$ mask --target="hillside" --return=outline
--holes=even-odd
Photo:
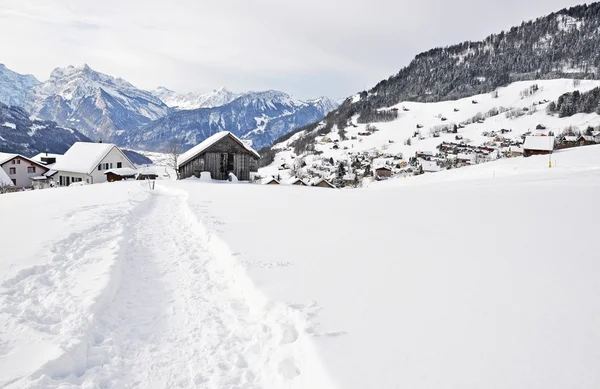
[[[549,170],[546,156],[505,160],[408,179],[391,180],[368,189],[351,190],[204,182],[197,180],[157,181],[154,192],[138,180],[1,195],[0,216],[27,222],[27,238],[11,223],[0,223],[0,235],[4,237],[0,267],[0,386],[7,389],[135,387],[150,381],[162,387],[293,389],[438,388],[597,388],[600,384],[597,365],[600,334],[597,321],[600,265],[594,245],[556,242],[593,242],[597,234],[593,227],[600,216],[596,203],[600,179],[600,145],[557,151],[558,165]],[[293,250],[301,239],[304,250]]]
[[[214,133],[227,130],[232,132],[239,137],[252,143],[253,147],[257,149],[271,144],[277,138],[307,124],[321,119],[332,109],[336,107],[335,103],[325,97],[305,102],[293,100],[288,94],[277,91],[244,93],[231,102],[218,107],[177,111],[136,130],[122,133],[118,138],[118,142],[137,149],[165,152],[172,148],[173,142],[177,141],[182,149],[186,150],[199,143]]]
[[[600,2],[562,10],[532,21],[525,22],[506,31],[491,35],[482,41],[469,41],[448,47],[436,48],[417,55],[411,63],[387,79],[383,80],[369,90],[346,99],[337,110],[333,111],[324,121],[329,128],[335,126],[347,127],[351,118],[358,115],[360,122],[378,122],[393,119],[394,114],[382,115],[377,113],[378,109],[393,106],[403,101],[430,102],[458,99],[489,92],[516,81],[567,78],[598,79],[600,74]]]
[[[76,130],[60,126],[54,122],[38,120],[31,120],[27,112],[19,107],[10,107],[0,103],[0,152],[15,153],[30,157],[43,152],[62,154],[68,150],[73,143],[80,141],[89,142],[91,140]]]

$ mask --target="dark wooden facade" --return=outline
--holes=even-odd
[[[234,174],[240,181],[250,181],[250,173],[258,171],[258,161],[259,157],[246,148],[231,136],[226,136],[204,150],[190,160],[179,166],[180,179],[182,179],[194,176],[199,177],[201,172],[207,171],[211,173],[211,178],[218,180],[227,180],[230,172]]]

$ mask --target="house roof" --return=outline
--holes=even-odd
[[[375,170],[377,171],[378,170],[386,170],[391,171],[392,169],[386,166],[381,166],[379,168],[378,166]]]
[[[428,171],[430,172],[435,171],[439,171],[442,169],[433,161],[421,161],[421,165],[424,171]]]
[[[298,183],[296,182],[300,182],[304,185],[306,185],[306,183],[302,180],[299,178],[294,178],[296,177],[292,178],[291,178],[285,182],[286,184],[291,185]]]
[[[0,168],[0,186],[14,186],[13,182],[4,170],[5,169]]]
[[[138,172],[137,170],[129,168],[116,168],[114,169],[110,169],[104,172],[104,174],[112,173],[119,176],[133,176],[137,174]]]
[[[522,153],[523,151],[522,147],[513,145],[512,145],[510,146],[509,147],[509,151],[512,152],[518,152]]]
[[[577,136],[565,136],[564,139],[565,141],[570,142],[576,142],[578,138]]]
[[[41,163],[30,158],[25,157],[19,154],[7,153],[0,153],[0,165],[1,165],[17,157],[19,157],[31,163],[43,168],[48,169],[45,165]]]
[[[31,158],[31,159],[41,163],[43,163],[41,159],[41,158],[46,157],[50,158],[54,158],[58,161],[62,156],[63,158],[63,154],[45,153],[40,153],[35,156]]]
[[[108,143],[75,142],[71,147],[57,163],[52,168],[53,170],[87,174],[91,173],[114,147],[120,151],[116,145]],[[121,152],[133,166],[135,165]]]
[[[231,137],[234,141],[238,142],[241,146],[249,152],[253,154],[258,158],[260,158],[260,154],[245,144],[236,136],[232,133],[228,131],[222,131],[211,136],[189,150],[179,156],[178,161],[178,167],[186,163],[195,157],[203,152],[207,149],[227,136]]]
[[[275,183],[279,184],[279,181],[273,177],[269,177],[271,178],[265,178],[262,182],[262,184],[268,184],[272,182],[276,182]]]
[[[554,149],[554,140],[555,142],[554,136],[527,136],[523,145],[523,149],[526,150],[551,151]]]
[[[329,186],[333,188],[335,188],[335,186],[333,185],[328,181],[323,178],[321,178],[312,182],[311,186],[316,186],[322,183],[323,182],[327,184]]]

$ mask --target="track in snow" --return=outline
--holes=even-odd
[[[133,218],[126,230],[122,257],[119,261],[120,286],[114,299],[98,312],[88,332],[84,360],[75,362],[80,368],[66,375],[58,361],[46,368],[40,377],[32,376],[26,386],[32,388],[237,388],[276,388],[299,387],[302,362],[310,358],[298,340],[302,325],[287,307],[271,304],[254,312],[243,294],[247,292],[238,285],[222,261],[215,259],[207,249],[210,238],[190,213],[184,196],[178,192],[157,191],[142,207],[141,217]]]

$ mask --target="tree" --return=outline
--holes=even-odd
[[[179,166],[178,161],[179,163],[180,149],[179,144],[177,139],[174,139],[172,143],[171,147],[169,151],[169,156],[168,163],[169,161],[169,166],[175,170],[177,179],[179,180],[180,178]]]
[[[345,175],[346,174],[346,170],[344,165],[343,162],[340,161],[337,171],[337,178],[341,181]]]

